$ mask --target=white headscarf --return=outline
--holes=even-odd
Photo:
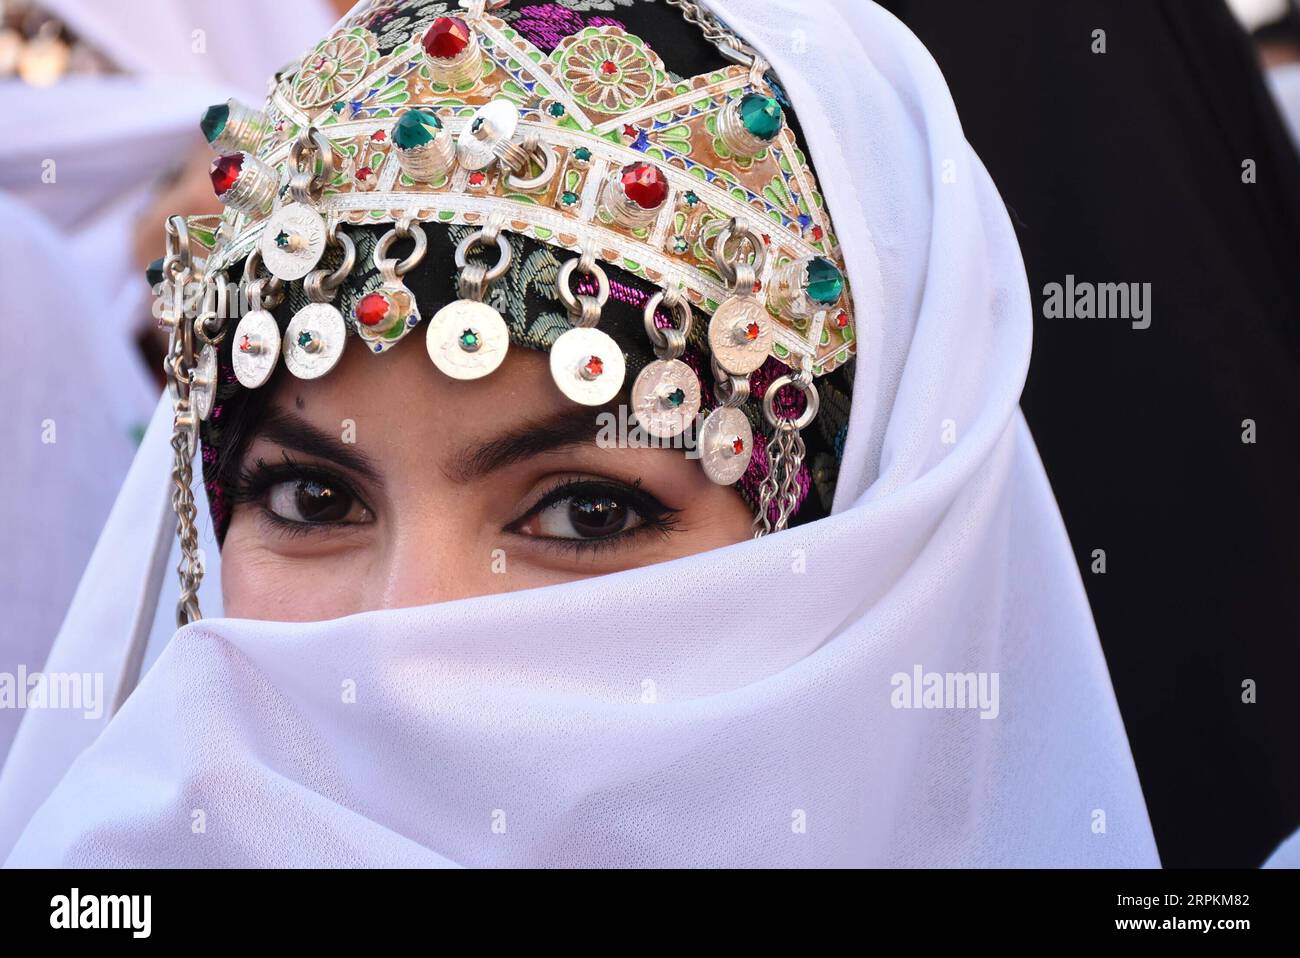
[[[887,12],[860,1],[718,0],[710,4],[773,63],[796,106],[845,251],[862,325],[851,423],[832,517],[776,535],[642,569],[551,587],[301,625],[210,619],[178,632],[115,719],[78,759],[16,843],[9,865],[643,865],[1152,866],[1158,862],[1134,767],[1071,549],[1017,402],[1030,353],[1030,302],[1015,237],[997,193],[964,139],[940,72],[918,41]],[[995,707],[902,708],[925,700],[900,686],[915,673],[998,675]],[[0,781],[0,809],[19,785]]]

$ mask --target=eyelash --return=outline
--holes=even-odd
[[[550,548],[582,554],[593,554],[619,547],[641,535],[657,534],[665,538],[677,528],[679,510],[667,506],[641,488],[641,480],[629,484],[604,480],[573,478],[558,483],[546,492],[523,514],[508,525],[505,531],[513,531],[545,509],[569,498],[606,496],[628,503],[641,519],[641,525],[603,538],[579,539],[532,536],[528,537]],[[240,469],[230,494],[232,504],[252,503],[260,506],[263,520],[287,536],[305,536],[325,528],[344,527],[355,524],[335,522],[304,523],[284,518],[271,511],[262,500],[274,486],[287,481],[314,481],[331,485],[353,497],[370,513],[370,507],[342,477],[326,469],[303,465],[284,452],[282,462],[272,465],[259,457],[251,466]]]
[[[370,514],[370,508],[350,484],[339,475],[327,469],[305,465],[294,460],[287,452],[282,452],[283,462],[271,465],[259,457],[251,467],[240,468],[230,495],[232,505],[250,503],[260,506],[262,520],[275,527],[278,532],[288,536],[305,536],[324,529],[346,528],[358,524],[347,522],[322,522],[304,523],[285,518],[271,511],[263,499],[274,486],[284,482],[317,482],[333,486],[356,500]]]
[[[588,539],[535,536],[527,537],[550,548],[577,553],[592,554],[619,547],[642,535],[657,534],[665,538],[678,527],[678,510],[667,506],[641,488],[641,480],[629,484],[605,480],[575,478],[562,481],[543,494],[530,509],[506,527],[506,531],[513,531],[548,507],[572,498],[605,496],[625,502],[634,509],[642,523],[631,529],[608,536]]]

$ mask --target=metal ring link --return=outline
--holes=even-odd
[[[590,253],[585,253],[580,257],[570,259],[562,265],[557,275],[557,284],[560,298],[571,316],[579,315],[583,312],[578,296],[571,287],[572,277],[581,268],[582,274],[593,276],[598,283],[598,291],[594,301],[602,310],[609,298],[611,290],[608,276]]]
[[[553,148],[541,142],[537,134],[531,134],[525,141],[524,149],[529,154],[525,170],[529,168],[535,158],[539,158],[540,171],[536,176],[522,177],[523,170],[509,173],[506,179],[507,185],[512,188],[524,192],[534,192],[545,188],[555,176],[558,169],[558,156]]]
[[[347,233],[339,233],[337,239],[344,251],[343,261],[332,273],[322,269],[313,271],[304,282],[304,287],[311,301],[322,302],[331,300],[338,289],[345,281],[355,265],[356,259],[356,250],[354,242]]]
[[[747,242],[753,253],[752,269],[755,275],[761,274],[766,258],[766,247],[760,234],[747,224],[742,223],[734,216],[715,237],[713,247],[713,260],[719,271],[729,284],[736,285],[737,275],[735,264],[741,261],[741,246]],[[734,242],[738,248],[733,252],[728,250],[728,245]]]
[[[376,245],[373,256],[373,261],[377,269],[384,271],[386,264],[390,263],[386,253],[397,238],[412,238],[415,244],[411,253],[403,260],[390,266],[395,277],[404,276],[418,265],[426,254],[428,243],[427,236],[419,225],[406,220],[394,224],[394,228],[383,235]]]
[[[763,399],[763,410],[764,416],[769,425],[776,429],[789,428],[801,431],[811,423],[818,413],[820,402],[819,393],[815,385],[810,382],[802,387],[793,375],[783,375],[772,382],[768,387]],[[776,395],[787,386],[794,386],[802,391],[806,398],[806,406],[804,412],[795,420],[777,416],[775,406]]]
[[[486,283],[494,282],[506,273],[510,267],[513,257],[513,250],[505,232],[496,232],[495,244],[499,254],[499,260],[495,265],[488,268],[484,278]],[[492,242],[487,230],[482,229],[465,237],[457,246],[454,256],[455,267],[464,271],[469,263],[468,257],[472,251],[481,246],[485,247]]]
[[[689,301],[675,286],[657,293],[647,301],[643,316],[643,322],[648,338],[660,359],[677,359],[684,353],[687,340],[692,326],[693,316]],[[677,326],[661,329],[657,326],[656,315],[661,304],[669,309]]]

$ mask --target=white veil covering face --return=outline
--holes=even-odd
[[[210,619],[177,632],[120,712],[82,753],[25,828],[8,865],[136,865],[1156,866],[1158,860],[1133,763],[1072,552],[1017,402],[1029,357],[1031,307],[1015,237],[997,192],[964,139],[946,85],[926,50],[893,16],[863,1],[715,0],[710,5],[772,62],[795,104],[846,254],[861,325],[852,418],[832,517],[785,532],[656,566],[559,586],[301,625]],[[908,689],[918,671],[955,691],[964,675],[985,694],[982,705],[937,694],[930,678]],[[125,591],[140,588],[125,561],[101,572]],[[0,809],[24,787],[6,772]],[[65,631],[60,646],[103,644]]]

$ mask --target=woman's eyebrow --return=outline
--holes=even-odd
[[[279,408],[273,408],[258,424],[249,440],[260,438],[300,453],[329,461],[377,484],[382,483],[382,477],[371,459],[351,444],[326,432],[299,416]]]
[[[541,454],[572,446],[594,443],[599,433],[601,408],[577,407],[539,419],[526,421],[519,426],[490,439],[468,445],[446,466],[445,472],[453,481],[468,482],[502,468]]]

